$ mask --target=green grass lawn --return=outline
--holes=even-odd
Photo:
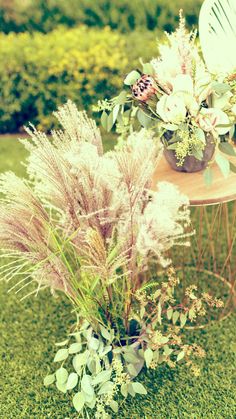
[[[38,297],[25,300],[20,302],[18,296],[13,293],[7,295],[7,284],[0,283],[1,326],[0,333],[0,352],[1,356],[0,373],[0,419],[42,419],[46,418],[57,419],[72,419],[77,417],[66,394],[59,393],[54,387],[46,389],[43,385],[43,378],[48,372],[54,356],[54,343],[64,339],[69,326],[73,320],[71,308],[64,297],[52,298],[49,292],[42,292]],[[114,419],[202,419],[236,419],[236,398],[235,325],[236,316],[231,316],[227,320],[211,326],[203,330],[186,332],[188,340],[196,342],[204,347],[206,351],[206,358],[201,361],[202,373],[198,378],[193,377],[186,367],[179,365],[174,371],[165,366],[141,376],[141,380],[148,389],[148,395],[133,398],[128,398]],[[0,142],[0,172],[7,170],[13,170],[20,175],[24,175],[24,167],[19,163],[27,157],[23,147],[15,137],[1,137]]]

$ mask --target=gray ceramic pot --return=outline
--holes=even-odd
[[[175,151],[164,148],[164,155],[171,168],[177,171],[190,173],[197,172],[203,170],[207,167],[208,163],[212,158],[214,154],[215,150],[215,145],[214,140],[211,134],[206,134],[206,146],[203,152],[203,156],[202,160],[198,160],[193,156],[187,156],[184,161],[184,164],[181,166],[177,166],[178,161],[175,154]]]

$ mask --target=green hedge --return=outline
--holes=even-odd
[[[186,15],[187,24],[191,26],[196,25],[200,8],[203,0],[106,0],[0,0],[0,24],[1,30],[7,33],[11,31],[19,32],[24,31],[35,31],[48,32],[55,28],[58,24],[62,24],[71,27],[82,23],[91,26],[102,27],[109,26],[113,29],[117,29],[122,32],[125,32],[136,29],[145,29],[152,30],[158,27],[160,30],[173,30],[176,25],[179,10],[181,7]]]
[[[122,88],[122,79],[132,66],[138,64],[138,57],[149,58],[155,54],[156,38],[152,32],[148,32],[145,36],[141,33],[133,33],[126,37],[107,28],[100,30],[90,29],[84,27],[68,30],[60,28],[45,35],[37,32],[33,36],[28,33],[0,35],[0,132],[16,132],[29,120],[41,128],[48,129],[52,128],[52,121],[51,112],[68,99],[75,101],[80,108],[87,108],[101,98],[110,97]]]

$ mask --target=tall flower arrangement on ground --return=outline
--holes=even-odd
[[[37,286],[26,295],[35,294],[48,286],[53,294],[63,291],[70,300],[76,314],[76,321],[66,340],[57,344],[59,348],[53,360],[59,367],[45,378],[45,386],[55,382],[58,389],[64,393],[68,392],[75,408],[83,417],[91,410],[94,418],[109,418],[111,412],[118,410],[118,392],[125,396],[139,394],[146,394],[146,390],[136,377],[143,368],[156,368],[165,361],[171,368],[184,359],[196,375],[199,371],[193,361],[194,356],[204,356],[204,351],[196,344],[185,344],[181,333],[186,323],[194,321],[198,315],[205,315],[205,305],[220,307],[222,303],[207,294],[197,295],[194,285],[187,288],[181,301],[175,299],[175,289],[179,282],[166,252],[174,245],[189,245],[189,235],[186,230],[190,222],[187,198],[172,185],[164,182],[157,185],[156,191],[150,190],[152,175],[160,157],[161,147],[152,132],[145,130],[131,134],[119,150],[104,153],[100,133],[93,121],[88,118],[85,112],[79,112],[73,103],[69,102],[55,113],[64,130],[52,132],[52,140],[32,127],[27,130],[32,139],[22,141],[29,152],[27,167],[29,180],[21,180],[12,173],[1,174],[0,188],[3,195],[0,206],[0,233],[1,255],[5,262],[0,273],[8,280],[17,279],[12,286],[19,291],[25,289],[33,282]]]
[[[117,131],[124,136],[133,129],[140,125],[145,127],[152,128],[160,137],[166,149],[174,152],[177,166],[181,168],[189,155],[200,161],[204,158],[204,152],[209,143],[213,144],[210,159],[214,160],[213,155],[215,146],[217,150],[215,159],[224,175],[228,175],[230,168],[236,169],[222,153],[229,155],[236,155],[231,144],[236,116],[234,109],[231,105],[232,97],[236,98],[232,85],[226,75],[217,76],[210,73],[201,57],[195,32],[187,32],[184,19],[180,12],[180,23],[177,31],[167,36],[167,42],[159,47],[159,58],[154,58],[148,63],[141,62],[143,70],[134,70],[129,73],[124,80],[124,84],[130,87],[128,91],[124,90],[116,97],[110,101],[100,102],[97,109],[102,111],[102,125],[109,131],[117,121]]]

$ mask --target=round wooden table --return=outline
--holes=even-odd
[[[217,281],[225,284],[228,289],[228,293],[225,303],[224,316],[231,311],[235,301],[236,267],[236,174],[232,173],[225,179],[216,164],[212,164],[213,174],[213,181],[211,186],[207,186],[204,181],[203,172],[191,173],[176,172],[170,167],[163,156],[157,168],[153,177],[153,190],[159,181],[167,181],[177,185],[180,191],[189,197],[191,212],[192,227],[195,231],[191,241],[191,248],[179,247],[179,246],[172,250],[171,256],[174,264],[183,274],[186,269],[193,270],[199,274],[205,275],[204,281],[209,284],[209,279],[214,280],[215,286]]]

